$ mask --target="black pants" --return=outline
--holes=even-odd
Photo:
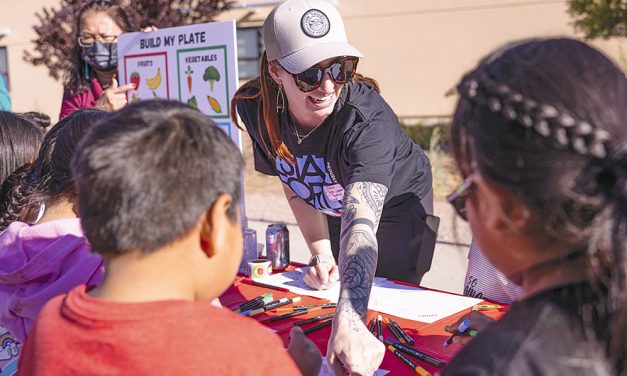
[[[389,207],[384,207],[377,233],[378,249],[378,260],[376,272],[376,276],[389,278],[419,284],[423,276],[430,268],[437,235],[437,226],[427,226],[427,215],[423,206],[418,198],[412,195],[408,198]],[[339,248],[340,218],[327,216],[330,237],[333,255],[339,261]]]

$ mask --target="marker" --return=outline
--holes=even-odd
[[[472,337],[476,337],[479,333],[479,331],[475,329],[472,329],[468,331],[463,334],[467,334]],[[452,326],[445,326],[445,331],[450,332],[454,331],[452,328]]]
[[[302,305],[285,308],[280,308],[272,310],[272,312],[289,312],[294,310],[298,310],[316,308],[326,309],[331,308],[336,308],[336,304],[324,304],[320,305]]]
[[[312,308],[319,307],[323,309],[332,308],[334,308],[338,305],[335,303],[324,303],[326,304],[310,305],[305,305],[295,306],[292,308],[297,309],[307,309]]]
[[[472,309],[474,311],[482,311],[489,310],[498,309],[502,308],[502,306],[498,304],[477,304],[479,305],[474,305]]]
[[[316,325],[311,327],[304,330],[304,334],[309,334],[316,331],[329,326],[332,325],[333,321],[334,320],[329,320]]]
[[[377,327],[378,337],[381,342],[384,339],[383,334],[382,319],[381,315],[378,315],[377,318]]]
[[[327,314],[307,319],[294,323],[295,326],[301,326],[316,322],[325,320],[331,318],[336,314],[334,313],[329,313],[331,314]]]
[[[289,318],[305,314],[315,311],[319,310],[321,308],[313,308],[315,309],[305,310],[300,310],[285,314],[282,315],[269,318],[259,321],[261,323],[273,322],[278,321]]]
[[[390,321],[392,325],[403,338],[403,339],[406,343],[410,345],[414,345],[415,342],[392,318],[389,318]]]
[[[240,313],[242,314],[251,317],[269,310],[296,302],[300,301],[302,297],[296,297],[292,298],[283,298],[276,301],[271,302],[260,308],[254,310],[250,310]]]
[[[404,363],[414,370],[416,374],[423,376],[431,376],[431,373],[430,373],[423,368],[418,365],[402,353],[395,348],[395,347],[391,345],[387,345],[388,349],[398,358]]]
[[[261,287],[268,288],[279,291],[287,292],[291,292],[290,291],[289,289],[264,283],[247,279],[242,279],[241,282],[245,284]]]
[[[240,305],[239,308],[235,310],[235,312],[239,312],[257,308],[256,305],[258,305],[263,302],[263,304],[262,305],[269,302],[273,300],[273,295],[270,291],[270,293],[265,293],[260,296],[250,300]],[[251,308],[254,307],[256,308]]]
[[[375,324],[375,318],[372,318],[368,326],[368,330],[376,337],[375,332],[374,334]]]
[[[445,348],[449,346],[452,342],[454,337],[465,332],[466,330],[470,328],[471,324],[471,322],[468,318],[462,321],[462,322],[458,327],[456,331],[452,333],[450,337],[445,341],[443,345]]]
[[[390,320],[386,317],[384,320],[388,329],[399,341],[402,341],[403,339],[402,335],[398,332],[396,328],[391,324]]]
[[[386,345],[390,345],[394,346],[398,350],[417,359],[421,361],[437,368],[442,368],[447,364],[441,360],[423,352],[411,346],[395,341],[391,340],[391,338],[387,338],[384,342]]]

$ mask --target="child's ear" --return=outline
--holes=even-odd
[[[210,221],[210,209],[201,217],[200,230],[200,246],[203,251],[208,258],[210,258],[215,254],[212,240],[211,239],[211,235],[212,227]]]
[[[228,236],[228,225],[232,226],[232,221],[228,215],[228,211],[233,202],[232,198],[229,194],[221,193],[216,199],[211,207],[202,218],[200,235],[201,246],[207,257],[211,257],[224,248],[224,243],[229,241]]]

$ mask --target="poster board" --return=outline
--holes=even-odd
[[[235,20],[162,29],[148,33],[142,32],[126,33],[118,36],[118,75],[121,86],[132,82],[136,88],[127,92],[127,99],[129,103],[137,100],[158,98],[177,100],[196,108],[213,118],[217,125],[221,127],[241,150],[241,132],[230,119],[230,102],[238,86],[236,30]]]

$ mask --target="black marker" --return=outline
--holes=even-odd
[[[304,334],[309,334],[313,332],[331,325],[333,322],[333,320],[329,320],[324,322],[306,329],[302,332],[304,332]]]
[[[442,368],[447,364],[441,360],[423,352],[411,346],[395,341],[393,341],[388,338],[383,342],[387,345],[392,345],[400,351],[417,359],[428,364],[438,368]]]

